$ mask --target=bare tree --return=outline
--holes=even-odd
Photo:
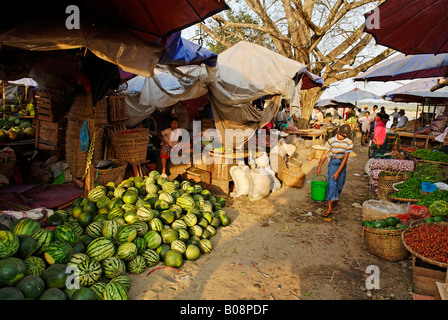
[[[219,53],[241,40],[258,43],[287,57],[307,65],[312,73],[319,75],[324,79],[324,87],[302,91],[301,126],[306,124],[312,112],[313,107],[326,88],[335,82],[353,77],[366,70],[391,55],[395,51],[374,45],[371,35],[364,32],[364,13],[374,8],[383,1],[375,0],[227,0],[232,10],[214,16],[209,23],[200,26],[207,36],[207,41],[212,50]]]

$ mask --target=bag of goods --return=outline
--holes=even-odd
[[[412,205],[409,208],[408,214],[410,219],[418,220],[419,219],[423,219],[430,216],[430,213],[429,208],[428,208],[424,205],[414,205],[416,204]]]
[[[246,165],[238,165],[240,166],[235,166],[231,167],[229,171],[230,173],[235,186],[235,191],[231,193],[232,198],[233,197],[238,197],[244,195],[249,195],[251,188],[251,184],[248,173],[250,168]]]
[[[393,202],[383,199],[378,200],[370,199],[372,200],[367,200],[363,202],[362,207],[362,219],[375,219],[381,216],[392,214],[396,215],[397,214],[407,214],[409,210],[409,203],[402,204]]]
[[[266,172],[264,168],[258,168],[256,169],[249,169],[249,176],[250,182],[251,187],[249,195],[249,200],[254,201],[262,199],[268,197],[271,191],[271,180],[270,175]]]

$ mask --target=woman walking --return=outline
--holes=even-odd
[[[336,204],[339,200],[339,196],[342,191],[346,178],[346,166],[349,155],[353,149],[353,142],[349,137],[351,134],[351,130],[349,125],[343,125],[338,130],[337,135],[329,139],[325,145],[325,150],[320,159],[316,174],[320,175],[322,166],[326,158],[330,153],[330,158],[328,166],[328,182],[326,192],[326,199],[328,203],[328,210],[321,215],[325,217],[331,216],[333,204]]]

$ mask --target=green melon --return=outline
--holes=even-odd
[[[179,251],[182,255],[186,250],[187,246],[186,245],[182,240],[177,239],[172,242],[170,247],[172,250],[176,250]]]
[[[154,217],[154,213],[150,206],[148,205],[147,205],[140,207],[136,212],[136,214],[139,220],[145,222],[147,222],[153,219]]]
[[[26,275],[33,275],[42,276],[46,268],[45,262],[44,261],[41,257],[31,256],[24,260],[24,262],[26,266]]]
[[[45,290],[39,299],[40,300],[67,300],[67,296],[64,292],[64,291],[58,288],[49,288]]]
[[[97,282],[91,286],[89,288],[95,292],[96,298],[98,300],[103,300],[103,295],[106,284],[106,283],[99,281]]]
[[[184,253],[185,258],[190,261],[194,261],[198,259],[201,253],[201,252],[200,248],[195,245],[191,244],[189,244],[186,248],[185,252]]]
[[[160,255],[155,250],[151,249],[145,249],[142,255],[146,262],[146,266],[149,267],[150,267],[154,266],[158,264],[160,260]]]
[[[45,281],[46,288],[63,288],[66,286],[66,282],[69,276],[70,276],[70,272],[68,272],[67,265],[65,264],[56,264],[49,266],[44,272],[41,278]]]
[[[77,269],[77,273],[79,281],[80,286],[90,286],[92,285],[99,280],[102,274],[102,268],[101,263],[95,260],[85,260],[78,264]]]
[[[143,236],[149,229],[149,227],[147,223],[143,221],[138,221],[131,224],[136,228],[137,232],[137,236],[143,237]]]
[[[87,254],[83,253],[76,253],[75,255],[74,253],[68,262],[67,265],[72,265],[76,266],[82,262],[84,261],[88,261],[89,260],[89,256]]]
[[[85,233],[93,238],[98,238],[103,236],[102,231],[104,222],[102,221],[95,221],[91,223],[86,227]]]
[[[112,240],[109,239],[104,237],[100,237],[95,239],[87,246],[86,250],[86,254],[92,259],[94,259],[98,261],[102,261],[107,258],[113,256],[115,253],[115,246]]]
[[[11,224],[10,229],[11,232],[16,235],[31,235],[37,230],[41,228],[39,222],[30,218],[21,218],[16,220]]]
[[[104,290],[103,297],[104,300],[128,300],[129,298],[128,292],[127,290],[121,283],[112,281],[112,282],[107,283]]]
[[[16,253],[19,248],[20,242],[18,236],[17,236],[11,232],[6,230],[1,230],[0,233],[0,259],[7,258],[12,256]]]
[[[102,267],[104,276],[109,279],[112,279],[119,276],[124,275],[126,271],[126,267],[124,261],[117,257],[109,257],[102,262]]]
[[[124,226],[120,226],[117,232],[115,239],[118,243],[122,244],[126,242],[131,242],[136,238],[137,234],[137,229],[132,225],[122,225]]]
[[[137,251],[138,255],[141,255],[144,251],[146,248],[146,242],[143,237],[137,237],[132,241],[137,247]]]
[[[38,247],[37,242],[31,235],[20,235],[16,237],[20,238],[19,239],[19,247],[17,251],[14,256],[15,256],[23,260],[24,259],[28,258],[30,256],[36,251]]]
[[[161,232],[162,242],[164,243],[171,244],[174,240],[178,239],[179,235],[177,231],[170,228],[164,228]]]
[[[55,264],[64,264],[68,262],[71,257],[72,253],[72,248],[68,243],[61,241],[54,241],[48,245],[44,253],[44,257],[48,264],[52,265]]]
[[[124,261],[129,261],[133,259],[137,256],[137,247],[134,243],[130,242],[126,242],[124,243],[119,245],[116,252],[116,256]]]
[[[54,239],[57,241],[65,242],[72,246],[78,242],[79,240],[79,236],[77,232],[71,227],[66,225],[61,225],[56,227],[53,231]]]
[[[146,260],[140,255],[136,255],[132,260],[128,261],[127,266],[127,270],[132,274],[142,274],[146,267]]]
[[[157,249],[162,243],[162,238],[160,234],[156,231],[154,230],[150,230],[152,231],[148,231],[143,237],[145,240],[147,249]]]
[[[203,253],[207,253],[206,254],[211,252],[213,247],[211,241],[207,239],[201,239],[199,243],[199,247]]]
[[[17,288],[21,290],[24,296],[25,300],[37,300],[43,293],[45,289],[45,284],[42,278],[38,276],[34,275],[28,275],[23,278],[16,286]]]
[[[109,239],[115,239],[116,236],[118,232],[119,228],[118,222],[114,220],[107,220],[103,222],[102,232],[102,236]]]
[[[124,288],[125,286],[126,290],[129,290],[131,285],[131,280],[128,276],[124,275],[122,275],[117,277],[116,277],[110,280],[110,282],[120,283]]]
[[[182,255],[179,251],[175,250],[168,250],[165,254],[164,258],[164,262],[166,266],[177,268],[181,266],[183,261]]]
[[[25,298],[21,290],[15,287],[6,287],[0,289],[0,300],[25,300]]]
[[[96,292],[89,287],[83,287],[76,290],[71,297],[70,300],[97,300],[97,297]]]
[[[16,257],[8,257],[0,260],[0,287],[9,286],[14,286],[21,280],[25,277],[27,271],[25,262],[23,260]]]

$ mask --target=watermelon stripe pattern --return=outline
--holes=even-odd
[[[102,261],[105,259],[114,255],[116,250],[115,251],[115,246],[112,240],[109,239],[104,237],[100,237],[95,239],[87,246],[86,253],[91,259],[94,259],[98,261]]]

